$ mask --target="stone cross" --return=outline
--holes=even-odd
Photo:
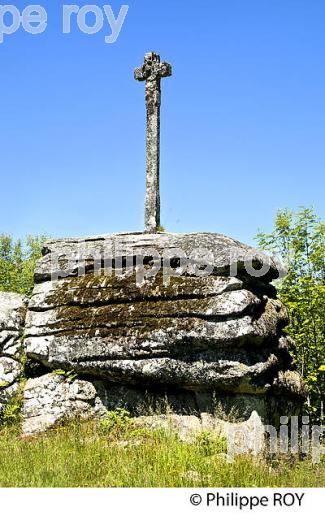
[[[167,77],[172,75],[172,68],[170,64],[160,61],[159,55],[152,52],[145,54],[144,63],[141,67],[136,69],[134,75],[135,79],[139,81],[146,81],[146,97],[147,119],[147,145],[146,188],[145,215],[145,230],[149,233],[156,233],[160,227],[160,125],[161,87],[161,78]]]

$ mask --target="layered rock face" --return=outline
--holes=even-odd
[[[113,406],[122,406],[139,415],[150,408],[162,408],[166,402],[179,414],[212,412],[220,403],[225,409],[236,408],[246,420],[255,409],[264,420],[274,421],[276,416],[289,415],[299,403],[304,391],[289,354],[290,340],[283,331],[288,319],[286,310],[276,296],[276,292],[270,281],[278,276],[278,268],[275,262],[253,249],[221,235],[213,234],[195,234],[179,235],[163,234],[127,234],[47,243],[35,274],[36,285],[28,309],[26,324],[27,356],[52,369],[74,370],[83,379],[103,381]]]
[[[18,389],[18,381],[20,377],[22,366],[21,360],[22,356],[22,339],[26,310],[26,299],[18,294],[10,293],[0,293],[0,415],[11,398],[15,395]]]

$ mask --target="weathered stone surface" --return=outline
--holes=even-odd
[[[145,55],[144,64],[135,70],[134,76],[137,81],[146,81],[146,106],[147,112],[146,167],[147,174],[146,185],[145,216],[145,228],[147,232],[158,232],[160,225],[160,121],[161,91],[161,79],[172,75],[172,69],[171,65],[165,62],[161,63],[160,57],[157,53],[150,52]]]
[[[22,350],[21,339],[22,339],[27,300],[19,294],[11,293],[0,293],[0,415],[5,407],[18,390],[17,382],[20,376],[22,367],[21,360]]]
[[[93,272],[96,261],[105,266],[111,265],[109,260],[116,261],[127,258],[144,257],[146,265],[146,259],[151,258],[154,249],[163,259],[178,259],[181,250],[189,260],[187,269],[183,269],[185,273],[193,274],[193,265],[204,265],[202,257],[208,258],[208,262],[213,268],[213,274],[220,275],[229,275],[231,267],[235,277],[237,273],[250,277],[247,268],[261,270],[261,280],[271,280],[278,277],[282,268],[274,259],[249,246],[221,234],[211,233],[174,234],[170,233],[149,234],[139,233],[125,233],[99,236],[80,239],[67,239],[48,241],[44,248],[44,256],[37,266],[35,272],[36,283],[52,279],[56,276],[77,276],[79,268],[83,266],[88,272]]]
[[[0,416],[1,416],[12,399],[16,396],[19,389],[19,387],[18,383],[14,383],[9,386],[1,388],[0,391]]]
[[[287,318],[286,311],[280,303],[265,296],[260,298],[246,289],[230,290],[241,285],[239,280],[210,276],[210,288],[206,279],[182,277],[162,296],[162,290],[156,280],[146,284],[145,288],[137,288],[134,280],[128,279],[124,286],[114,276],[101,278],[88,274],[81,278],[64,280],[55,282],[55,287],[48,282],[43,284],[44,293],[36,292],[31,301],[26,324],[26,342],[28,355],[52,368],[73,368],[79,373],[88,374],[112,381],[131,382],[136,381],[149,384],[175,385],[185,388],[212,388],[234,392],[254,393],[267,391],[264,380],[278,368],[282,368],[282,357],[277,345],[277,333],[279,325],[285,325]],[[196,294],[189,294],[194,279]],[[273,348],[263,349],[264,342],[273,344]],[[217,296],[210,297],[208,289]],[[199,292],[199,281],[204,286]],[[188,280],[187,295],[184,291]],[[263,381],[259,389],[258,380]]]
[[[28,356],[51,369],[60,368],[76,371],[80,375],[131,389],[153,392],[154,403],[159,392],[168,396],[185,394],[186,409],[204,394],[211,400],[212,393],[222,396],[262,397],[258,402],[259,412],[265,418],[270,416],[267,401],[280,392],[294,400],[299,400],[303,394],[302,385],[283,385],[283,374],[292,374],[292,379],[298,378],[288,350],[290,343],[283,330],[288,321],[288,313],[276,296],[275,288],[267,282],[278,274],[276,263],[267,259],[268,272],[261,277],[255,278],[249,271],[249,265],[260,269],[265,257],[255,250],[221,235],[207,234],[173,235],[126,234],[88,239],[82,242],[74,240],[48,242],[44,249],[44,255],[36,269],[36,286],[29,304],[26,322],[26,344]],[[202,249],[212,251],[210,275],[206,276],[194,276],[196,266],[190,262],[180,265],[176,258],[181,256],[180,249],[195,262],[202,264]],[[163,267],[168,262],[171,267],[171,277],[166,281],[161,271],[150,274],[153,265],[150,261],[156,254],[161,255]],[[126,258],[143,258],[147,270],[140,284],[137,272],[132,274]],[[82,276],[78,276],[80,266],[86,267]],[[178,406],[182,398],[173,399]],[[111,266],[107,270],[107,257]],[[197,413],[201,408],[194,405]]]
[[[24,391],[24,397],[22,413],[23,421],[23,434],[30,435],[44,431],[66,419],[72,419],[77,417],[87,419],[101,416],[105,414],[106,410],[93,384],[87,381],[78,380],[74,381],[70,381],[62,376],[51,374],[47,374],[38,378],[29,380],[26,385]]]
[[[17,361],[11,358],[7,357],[0,357],[0,388],[5,388],[3,387],[9,386],[18,379],[20,372],[21,368],[21,364]]]

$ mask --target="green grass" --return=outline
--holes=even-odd
[[[312,465],[309,460],[300,461],[289,457],[267,462],[263,461],[255,462],[249,457],[239,456],[233,464],[227,464],[220,453],[225,450],[225,442],[219,439],[214,440],[207,434],[201,435],[192,445],[179,441],[174,435],[161,431],[154,432],[136,429],[129,420],[115,426],[113,421],[99,422],[75,423],[60,427],[41,435],[30,438],[22,438],[16,426],[5,426],[0,431],[0,487],[215,487],[319,487],[325,485],[325,464]]]

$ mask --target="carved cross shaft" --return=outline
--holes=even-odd
[[[170,64],[160,61],[160,55],[153,53],[148,53],[145,56],[143,65],[135,70],[134,76],[137,81],[146,81],[146,97],[147,119],[147,138],[146,151],[147,157],[145,216],[145,231],[151,233],[155,233],[159,230],[160,224],[160,117],[161,95],[161,78],[167,77],[172,75],[172,68]]]

